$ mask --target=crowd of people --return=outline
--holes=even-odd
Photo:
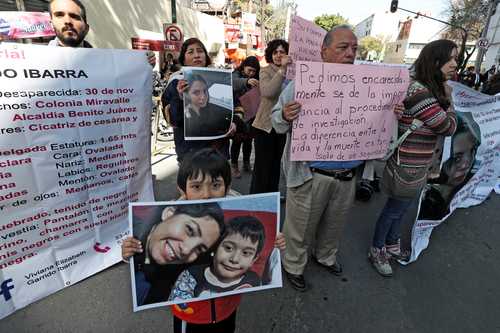
[[[238,194],[231,190],[232,178],[240,178],[239,155],[243,149],[243,171],[252,173],[249,194],[279,191],[280,171],[284,174],[287,188],[285,223],[274,244],[281,250],[283,270],[291,286],[301,292],[309,288],[304,272],[310,258],[332,275],[342,275],[343,269],[338,254],[344,227],[355,197],[356,179],[360,177],[359,169],[365,161],[290,161],[291,126],[299,116],[301,105],[294,98],[294,81],[286,80],[286,71],[291,62],[288,42],[280,39],[270,41],[265,51],[266,66],[261,67],[258,58],[251,56],[245,59],[233,73],[234,115],[228,132],[221,138],[213,140],[186,140],[185,126],[198,121],[209,101],[208,85],[203,78],[196,78],[189,84],[182,71],[184,66],[204,68],[213,63],[201,39],[190,38],[183,42],[178,59],[168,56],[161,69],[161,77],[164,81],[160,94],[165,113],[172,128],[179,167],[177,182],[180,200],[219,198]],[[389,197],[377,220],[372,241],[368,245],[368,258],[376,271],[386,277],[393,275],[392,266],[396,260],[408,260],[408,249],[403,249],[401,243],[401,221],[412,201],[417,198],[429,180],[439,177],[444,137],[453,135],[459,125],[451,98],[451,89],[445,82],[457,75],[457,44],[448,40],[437,40],[426,45],[413,66],[411,81],[403,105],[395,108],[400,136],[409,131],[416,118],[422,124],[413,130],[386,163],[380,185]],[[143,300],[150,302],[165,298],[186,269],[185,265],[205,258],[224,239],[237,235],[244,238],[236,226],[224,223],[221,210],[212,205],[177,211],[155,217],[160,221],[157,227],[147,231],[139,238],[128,237],[121,246],[124,261],[135,255],[136,282]],[[234,332],[237,309],[242,296],[228,296],[211,300],[173,306],[174,332]],[[89,29],[84,5],[79,0],[51,0],[50,13],[57,36],[51,45],[66,47],[93,47],[84,39]],[[333,27],[326,35],[320,49],[322,61],[327,63],[354,64],[359,42],[348,24]],[[218,232],[202,236],[177,227],[179,215],[189,215],[201,225],[212,223]],[[174,260],[182,264],[173,268],[158,249],[161,240],[176,236],[182,251]],[[252,89],[259,89],[261,98],[256,114],[248,119],[239,98]],[[492,67],[488,81],[483,84],[486,93],[495,94],[499,89],[499,76]],[[465,83],[476,85],[477,78],[471,79],[467,74],[461,78]],[[153,54],[146,60],[153,65],[157,62]],[[459,170],[467,175],[470,163]],[[255,158],[253,167],[250,159],[253,145]],[[463,182],[466,177],[462,173],[458,181]],[[444,165],[448,171],[454,166]]]

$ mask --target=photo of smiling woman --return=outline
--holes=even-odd
[[[134,238],[140,239],[144,247],[144,252],[133,255],[132,288],[134,311],[156,307],[176,304],[184,310],[189,308],[186,302],[197,301],[282,286],[280,257],[279,250],[273,246],[278,230],[279,196],[275,193],[223,198],[213,201],[149,203],[133,203],[131,207],[131,221]]]
[[[178,276],[189,264],[197,261],[201,262],[208,262],[208,256],[203,255],[212,249],[224,232],[225,228],[223,211],[217,203],[206,203],[202,204],[181,204],[174,206],[133,206],[132,211],[133,234],[135,238],[140,239],[145,246],[144,252],[133,257],[134,267],[134,283],[135,287],[134,306],[138,306],[166,301],[172,287]]]
[[[232,99],[231,76],[231,72],[211,69],[194,69],[185,67],[183,70],[184,76],[189,85],[187,91],[183,94],[184,104],[184,128],[186,140],[200,140],[215,139],[223,137],[229,132],[232,119]]]

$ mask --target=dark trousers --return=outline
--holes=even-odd
[[[240,138],[236,137],[232,139],[231,150],[231,163],[233,164],[237,164],[238,162],[241,147],[243,146],[243,159],[244,163],[249,163],[252,149],[252,138]]]
[[[273,128],[270,133],[254,128],[255,134],[254,145],[255,143],[255,159],[250,190],[250,194],[273,192],[277,192],[279,189],[280,171],[281,159],[286,140],[286,134],[277,134]]]
[[[236,317],[236,311],[231,315],[225,319],[216,323],[204,324],[196,324],[186,323],[186,329],[184,332],[182,329],[182,320],[174,316],[174,333],[232,333],[235,331]]]
[[[401,200],[389,197],[377,221],[374,234],[373,242],[373,246],[380,249],[384,247],[385,244],[392,245],[397,244],[397,243],[401,236],[401,224],[404,216],[411,204],[413,200]]]

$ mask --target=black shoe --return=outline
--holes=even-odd
[[[337,258],[336,262],[332,265],[331,266],[325,265],[323,264],[318,261],[316,257],[313,256],[312,258],[314,262],[324,268],[329,272],[337,276],[341,276],[343,271],[342,266],[342,265]]]
[[[289,273],[285,271],[284,271],[287,278],[290,283],[294,289],[295,289],[302,292],[307,290],[307,287],[305,279],[303,275],[298,275]]]

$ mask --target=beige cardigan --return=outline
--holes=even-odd
[[[279,71],[279,67],[271,63],[269,66],[262,68],[259,75],[260,81],[260,85],[261,101],[254,121],[252,126],[256,128],[270,133],[272,129],[271,116],[273,106],[276,104],[280,95],[285,72]]]

